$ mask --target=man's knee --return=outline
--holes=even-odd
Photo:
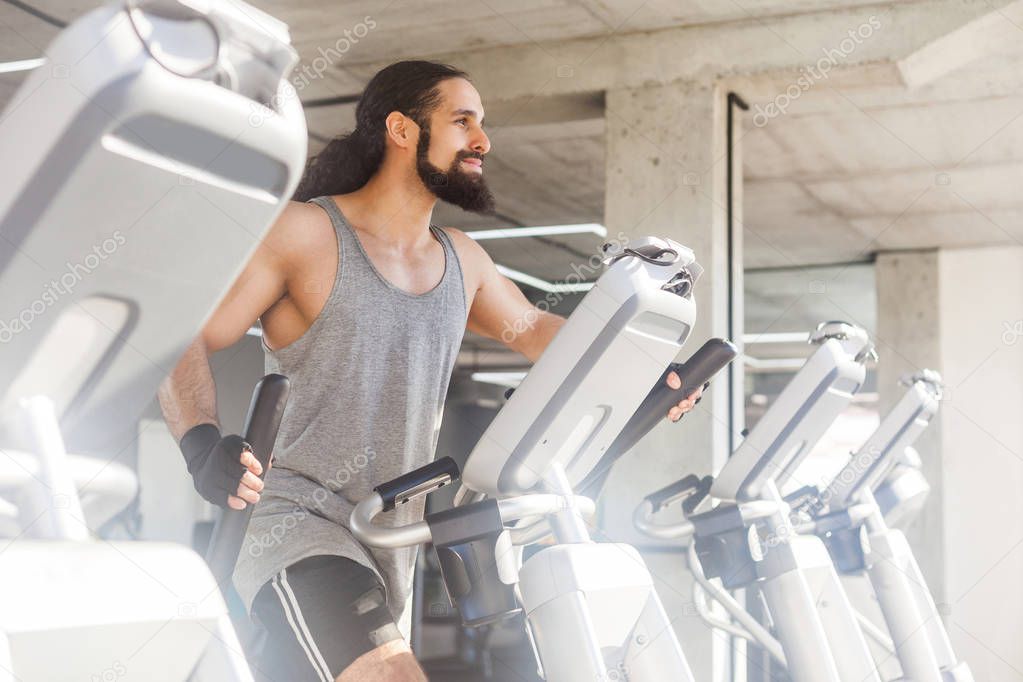
[[[427,678],[404,639],[399,639],[385,643],[362,655],[351,664],[336,678],[336,682],[426,682]]]

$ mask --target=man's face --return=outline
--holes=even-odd
[[[440,103],[430,116],[429,127],[421,129],[417,147],[417,171],[425,186],[439,198],[469,211],[480,213],[491,213],[494,207],[493,197],[483,177],[483,157],[490,149],[490,142],[482,127],[484,114],[479,94],[468,81],[458,78],[445,80],[438,85]]]

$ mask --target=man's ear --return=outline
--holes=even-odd
[[[414,144],[414,137],[418,130],[417,124],[409,118],[397,111],[392,111],[385,120],[385,126],[388,136],[394,144],[403,149],[408,148]]]

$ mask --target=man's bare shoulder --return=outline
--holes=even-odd
[[[310,203],[289,201],[264,240],[264,244],[290,265],[300,265],[312,258],[321,257],[325,249],[329,252],[336,249],[336,237],[328,215],[321,207]]]
[[[451,238],[461,260],[470,262],[466,264],[477,270],[490,266],[492,267],[492,261],[489,255],[481,245],[475,240],[470,237],[463,231],[453,227],[444,227],[443,229]]]

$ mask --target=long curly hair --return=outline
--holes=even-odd
[[[365,185],[381,165],[386,147],[385,119],[392,111],[399,111],[410,118],[427,131],[429,116],[438,104],[440,97],[437,87],[442,81],[454,78],[468,79],[467,74],[449,65],[419,60],[399,61],[383,69],[372,78],[362,93],[356,109],[356,128],[351,132],[334,138],[314,157],[308,162],[303,176],[293,196],[294,201],[304,201],[319,196],[351,193]]]

